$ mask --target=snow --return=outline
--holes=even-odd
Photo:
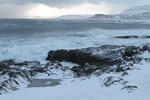
[[[146,13],[150,13],[150,5],[145,5],[147,6],[140,6],[131,8],[122,12],[121,15],[126,15],[130,16],[138,14],[148,12]]]
[[[150,95],[150,63],[143,60],[141,63],[142,64],[137,64],[133,66],[135,67],[134,69],[129,71],[129,75],[123,76],[121,76],[121,74],[114,73],[110,73],[104,74],[98,77],[97,77],[93,75],[89,78],[82,78],[76,79],[72,78],[73,81],[74,79],[74,82],[70,81],[70,82],[66,80],[60,85],[52,87],[38,88],[26,88],[12,92],[11,92],[8,94],[4,95],[0,95],[1,100],[100,100],[98,99],[105,100],[135,100],[149,100],[150,96],[149,93]],[[128,84],[137,86],[139,88],[133,92],[129,93],[125,90],[121,90],[122,86],[122,85],[119,84],[113,85],[109,87],[102,87],[102,80],[108,76],[121,77],[129,82]],[[149,53],[148,53],[147,54],[149,57],[150,55]],[[144,56],[146,53],[142,55]]]

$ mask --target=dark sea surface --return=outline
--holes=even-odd
[[[150,24],[146,24],[128,23],[102,23],[98,21],[80,21],[62,20],[57,20],[39,19],[0,19],[0,37],[9,36],[16,37],[14,36],[21,37],[29,37],[41,35],[40,36],[44,35],[44,33],[49,33],[49,35],[54,35],[55,33],[59,33],[63,35],[65,33],[63,32],[85,31],[93,29],[98,29],[111,30],[115,30],[138,29],[150,29]]]

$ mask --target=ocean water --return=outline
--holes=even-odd
[[[135,35],[139,36],[148,35],[150,36],[150,24],[134,23],[103,23],[96,21],[76,21],[60,20],[38,19],[0,19],[0,60],[4,60],[13,59],[17,61],[35,61],[33,60],[45,61],[47,54],[50,50],[67,49],[77,49],[89,47],[97,47],[103,45],[115,44],[118,45],[141,45],[146,43],[150,43],[150,39],[117,39],[113,37],[118,36]]]

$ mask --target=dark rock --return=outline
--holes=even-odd
[[[142,37],[142,38],[147,39],[149,39],[150,37],[150,36],[145,35],[143,36]]]
[[[9,70],[10,69],[9,66],[1,62],[0,63],[0,72],[2,72],[2,74]]]
[[[130,35],[132,36],[118,36],[114,38],[128,39],[132,39],[135,38],[135,39],[139,38],[139,37],[135,35]]]
[[[129,35],[131,36],[118,36],[114,38],[127,39],[149,39],[150,37],[150,36],[145,35],[143,36]]]
[[[129,93],[134,91],[138,89],[138,87],[136,86],[126,85],[128,86],[124,86],[121,90],[127,90]]]
[[[143,46],[142,49],[144,51],[149,51],[150,53],[150,45],[148,44],[147,44]]]
[[[91,64],[92,65],[108,66],[117,64],[121,62],[122,55],[124,57],[130,57],[135,55],[139,53],[140,53],[140,49],[139,47],[131,46],[126,47],[124,46],[117,46],[113,45],[115,46],[106,45],[106,46],[97,47],[93,48],[89,48],[73,50],[64,50],[50,51],[48,54],[47,60],[54,61],[66,61],[76,63],[83,66],[84,65],[87,63]]]
[[[109,87],[112,85],[116,84],[120,83],[118,84],[124,85],[128,83],[127,81],[124,81],[124,79],[119,77],[109,76],[103,79],[103,82],[102,86]]]
[[[118,66],[116,70],[116,72],[121,72],[125,71],[123,68],[123,67]]]
[[[14,65],[15,64],[14,60],[10,59],[12,60],[8,60],[2,61],[3,64],[10,65]]]
[[[113,65],[120,66],[115,70],[113,71],[118,72],[122,72],[127,70],[127,67],[126,69],[121,66],[122,65],[128,66],[133,66],[134,63],[139,63],[142,59],[136,56],[141,54],[142,53],[144,49],[141,49],[141,47],[131,46],[126,46],[108,45],[103,45],[105,46],[98,47],[88,48],[73,50],[64,50],[50,51],[48,54],[47,60],[54,61],[64,61],[76,63],[80,65],[81,66],[76,66],[71,69],[74,72],[79,76],[92,74],[94,72],[99,69],[107,71],[108,70],[110,66],[115,66]],[[131,62],[127,65],[126,64],[126,62]]]
[[[140,53],[141,51],[142,50],[138,47],[133,46],[132,46],[125,47],[125,50],[122,55],[124,56],[122,57],[130,57]]]
[[[123,76],[129,75],[129,73],[127,72],[123,72],[122,75]]]
[[[81,66],[76,66],[71,69],[71,70],[77,74],[77,76],[85,76],[89,75],[94,72],[98,69],[100,68],[98,66],[86,64],[87,65]]]
[[[48,56],[47,59],[47,60],[56,61],[54,60],[61,61],[65,61],[63,60],[67,61],[71,61],[70,62],[74,61],[74,59],[75,59],[77,54],[75,53],[78,53],[77,50],[70,50],[72,51],[64,50],[58,50],[56,51],[50,51]]]
[[[103,66],[108,65],[112,65],[116,64],[120,62],[119,56],[120,56],[118,51],[113,50],[114,48],[118,48],[116,47],[113,48],[113,45],[112,47],[106,46],[101,46],[103,47],[95,48],[89,48],[78,50],[79,49],[75,50],[64,50],[50,51],[48,54],[47,60],[53,61],[57,60],[58,61],[64,61],[76,63],[82,66],[83,66],[87,63],[91,64],[92,65],[99,65]],[[112,48],[112,51],[109,51],[109,48]],[[101,50],[103,53],[98,54]],[[92,53],[95,52],[96,54]]]

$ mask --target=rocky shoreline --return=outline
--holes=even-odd
[[[104,45],[100,47],[93,47],[80,49],[72,50],[62,50],[50,51],[46,59],[48,61],[46,64],[42,64],[38,61],[34,61],[32,62],[26,61],[19,63],[18,63],[13,60],[1,61],[0,64],[0,80],[1,78],[0,85],[0,92],[1,94],[6,93],[13,88],[18,86],[21,84],[20,80],[25,80],[28,84],[32,84],[32,87],[34,87],[33,80],[37,82],[36,78],[38,78],[42,74],[46,75],[47,77],[52,76],[63,75],[60,77],[78,77],[76,78],[91,76],[89,75],[94,75],[99,76],[105,73],[118,73],[122,75],[123,76],[128,75],[128,70],[133,70],[134,68],[134,64],[139,64],[142,60],[150,62],[150,58],[145,58],[141,56],[144,52],[149,52],[150,54],[150,44],[146,44],[142,46],[128,46],[108,45]],[[112,84],[119,83],[123,85],[122,90],[126,89],[130,91],[137,89],[138,89],[138,87],[133,85],[129,85],[127,81],[120,77],[116,77],[108,76],[110,77],[106,77],[103,81],[103,85],[102,86],[110,87]],[[65,66],[61,64],[62,61],[75,63],[78,65],[71,67]],[[52,86],[50,85],[52,84],[48,85],[46,86]],[[38,86],[40,85],[35,84]],[[62,83],[57,84],[58,85]]]

